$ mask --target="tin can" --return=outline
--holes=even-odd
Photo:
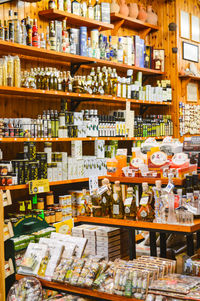
[[[36,162],[29,162],[29,178],[30,182],[32,180],[37,180],[38,178],[38,163]]]

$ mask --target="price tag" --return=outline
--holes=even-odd
[[[98,176],[92,176],[90,177],[89,178],[89,187],[90,193],[92,196],[94,189],[98,189]]]
[[[47,179],[43,179],[41,180],[37,180],[29,181],[29,194],[36,194],[41,193],[48,192],[50,191],[49,186],[49,181]]]

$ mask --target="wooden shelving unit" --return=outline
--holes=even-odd
[[[155,184],[155,181],[160,180],[161,180],[162,184],[168,184],[168,180],[167,178],[165,179],[154,177],[156,178],[150,177],[152,178],[148,177],[113,177],[107,176],[108,178],[111,182],[120,181],[122,183],[137,184],[141,183],[146,182],[149,184]],[[182,179],[173,179],[173,181],[174,185],[178,186],[182,186],[184,182],[184,180]]]
[[[165,75],[165,72],[158,71],[153,69],[143,68],[135,66],[130,66],[126,64],[117,63],[110,61],[103,60],[76,55],[49,50],[19,44],[5,41],[0,41],[0,51],[12,54],[14,53],[20,55],[23,59],[23,56],[33,57],[33,59],[37,58],[37,60],[45,61],[48,60],[52,60],[55,64],[66,65],[66,63],[79,64],[86,64],[90,63],[90,66],[101,66],[99,67],[105,66],[113,68],[125,72],[129,69],[142,72],[146,75]]]
[[[80,101],[84,100],[85,101],[99,100],[100,101],[109,101],[109,103],[121,103],[125,104],[127,101],[131,103],[132,104],[138,105],[142,104],[149,105],[159,105],[170,106],[173,104],[170,102],[159,102],[144,100],[139,100],[123,98],[116,97],[108,95],[96,95],[75,93],[49,90],[45,90],[26,88],[11,87],[5,86],[6,87],[2,86],[0,88],[0,94],[5,95],[16,95],[28,97],[34,97],[34,98],[38,97],[47,98],[45,99],[51,98],[60,100],[60,96],[68,99],[72,99]]]
[[[193,233],[200,230],[200,219],[194,220],[194,225],[186,225],[166,224],[162,224],[150,222],[134,221],[122,219],[117,219],[100,217],[96,217],[78,216],[77,218],[77,222],[80,223],[87,223],[91,224],[104,225],[126,227],[142,230],[151,230],[164,231],[171,232],[169,231],[176,232],[189,233]]]
[[[111,13],[111,23],[119,22],[122,21],[121,27],[126,27],[124,28],[132,29],[140,31],[146,29],[150,29],[150,33],[152,31],[158,31],[159,29],[159,27],[142,21],[128,17],[126,17],[118,13]]]
[[[101,300],[120,301],[126,301],[130,300],[135,301],[141,301],[138,299],[132,298],[128,298],[123,296],[113,295],[115,294],[110,294],[94,290],[79,287],[68,285],[70,284],[63,284],[49,281],[38,278],[38,279],[44,287],[54,289],[59,291],[76,293],[77,294],[84,296],[88,296],[96,298],[94,299],[97,300]],[[23,275],[17,274],[16,276],[16,280],[19,280],[27,276]]]
[[[11,143],[34,142],[62,142],[81,141],[95,141],[99,140],[112,141],[143,141],[147,139],[149,137],[96,137],[72,138],[16,138],[10,138],[12,137],[6,138],[1,138],[0,136],[0,142],[3,143]],[[151,137],[157,139],[155,140],[160,140],[165,138],[165,136],[160,136],[156,137]]]
[[[86,26],[89,29],[98,29],[102,31],[114,29],[114,26],[111,24],[103,22],[98,21],[80,16],[70,13],[61,10],[55,9],[49,9],[47,10],[39,11],[39,16],[48,20],[52,20],[59,19],[57,20],[67,19],[67,25],[70,25],[78,27],[82,26]]]
[[[81,183],[89,181],[89,178],[80,178],[78,179],[74,179],[62,181],[58,181],[50,182],[49,183],[50,186],[54,186],[70,184],[77,183]],[[27,189],[29,188],[28,184],[21,184],[23,185],[18,185],[4,186],[0,186],[0,189],[7,190],[18,190]],[[105,178],[105,176],[101,176],[103,177],[99,177],[98,176],[99,180]]]
[[[190,79],[191,80],[200,81],[200,77],[199,76],[187,75],[179,75],[179,78],[185,80]]]

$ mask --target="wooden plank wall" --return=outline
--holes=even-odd
[[[197,0],[189,1],[191,0],[178,0],[176,4],[177,8],[177,14],[176,16],[177,20],[176,22],[178,27],[177,30],[177,45],[178,49],[177,60],[177,64],[178,72],[180,72],[182,67],[186,69],[187,68],[189,67],[190,62],[186,60],[183,60],[182,51],[182,43],[185,42],[191,43],[200,47],[200,43],[192,41],[191,36],[189,40],[181,37],[180,15],[181,11],[182,10],[190,14],[190,19],[192,15],[196,16],[200,18],[200,8],[199,1]],[[184,80],[182,80],[177,77],[177,95],[178,95],[176,111],[177,109],[177,123],[178,125],[179,109],[179,102],[183,102],[186,103],[186,93]],[[200,70],[200,62],[198,63],[194,63],[199,70]],[[193,104],[200,104],[200,100],[199,98],[197,103],[190,103]],[[198,88],[199,86],[199,82],[195,82],[198,84]],[[200,54],[200,49],[199,51],[199,56]],[[199,93],[200,93],[200,89],[199,88]],[[178,135],[179,137],[179,132]],[[200,98],[200,94],[199,95]]]

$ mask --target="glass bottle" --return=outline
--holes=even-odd
[[[91,19],[94,19],[94,7],[92,5],[92,0],[89,0],[88,5],[87,13],[87,17]]]
[[[4,40],[5,38],[5,29],[3,25],[2,26],[2,22],[0,19],[0,40]]]
[[[82,0],[81,3],[81,16],[86,18],[87,16],[87,2],[84,0]]]
[[[50,255],[49,251],[47,251],[45,256],[42,260],[40,264],[40,266],[37,274],[39,275],[37,276],[44,277],[45,275],[45,274],[47,267],[48,264],[50,259]]]
[[[153,221],[154,215],[153,208],[151,207],[152,199],[152,193],[150,189],[149,188],[148,183],[144,182],[143,184],[142,182],[142,190],[143,188],[142,196],[140,200],[139,208],[137,212],[137,220],[142,221]]]
[[[156,180],[158,181],[155,181],[155,187],[153,187],[154,196],[155,204],[155,222],[160,223],[162,222],[161,213],[163,209],[162,207],[163,207],[161,195],[162,195],[161,181],[160,180]]]
[[[21,41],[22,45],[26,45],[27,39],[27,31],[25,23],[25,22],[24,18],[22,21],[21,19],[21,24],[22,38],[22,43]]]
[[[37,19],[34,19],[33,23],[32,32],[32,46],[37,47],[39,47],[39,43],[38,43],[39,41],[38,34]]]
[[[96,0],[96,2],[94,6],[94,19],[97,21],[101,21],[101,11],[100,0]]]
[[[9,18],[8,22],[9,34],[9,40],[10,42],[14,42],[14,21],[12,17],[12,12],[13,14],[12,10],[9,10]]]
[[[14,20],[13,18],[14,24],[14,42],[17,43],[21,44],[22,42],[22,34],[20,20],[18,20],[18,13],[16,12],[14,12]]]
[[[55,119],[54,112],[52,109],[50,112],[51,127],[51,137],[55,138]]]
[[[56,5],[55,0],[49,0],[48,3],[48,9],[55,9],[56,7]]]
[[[8,25],[6,20],[4,20],[4,39],[5,41],[9,41],[9,30]]]
[[[102,187],[100,189],[102,193],[101,194],[101,202],[102,212],[102,216],[107,217],[111,216],[112,206],[112,191],[111,186],[109,181],[110,180],[106,178],[102,180]]]
[[[118,42],[117,56],[117,60],[119,63],[123,63],[124,51],[123,50],[122,39],[123,38],[119,37]]]
[[[26,26],[27,36],[27,40],[26,44],[29,46],[32,46],[32,27],[31,22],[29,17],[27,17],[26,20]]]
[[[99,190],[95,189],[94,188],[93,193],[91,196],[92,208],[92,216],[97,217],[101,217],[102,215],[101,201],[101,197],[98,193],[98,191]]]
[[[79,16],[81,15],[81,5],[77,0],[73,0],[72,3],[72,13]]]
[[[121,219],[123,218],[124,210],[124,206],[122,197],[122,193],[119,181],[115,181],[115,183],[113,189],[113,197],[112,212],[113,218]]]
[[[52,50],[56,51],[56,36],[54,24],[54,21],[51,21],[50,23],[49,38],[50,46],[50,50]]]
[[[41,33],[40,36],[40,48],[45,49],[46,49],[46,41],[44,37],[44,33]]]
[[[128,187],[127,192],[126,198],[124,202],[124,215],[126,218],[127,219],[134,220],[136,219],[137,209],[136,203],[136,199],[133,187]]]
[[[59,121],[57,109],[56,111],[55,109],[54,116],[55,124],[54,122],[55,127],[54,132],[55,130],[54,135],[55,133],[55,138],[59,137],[58,136]]]

